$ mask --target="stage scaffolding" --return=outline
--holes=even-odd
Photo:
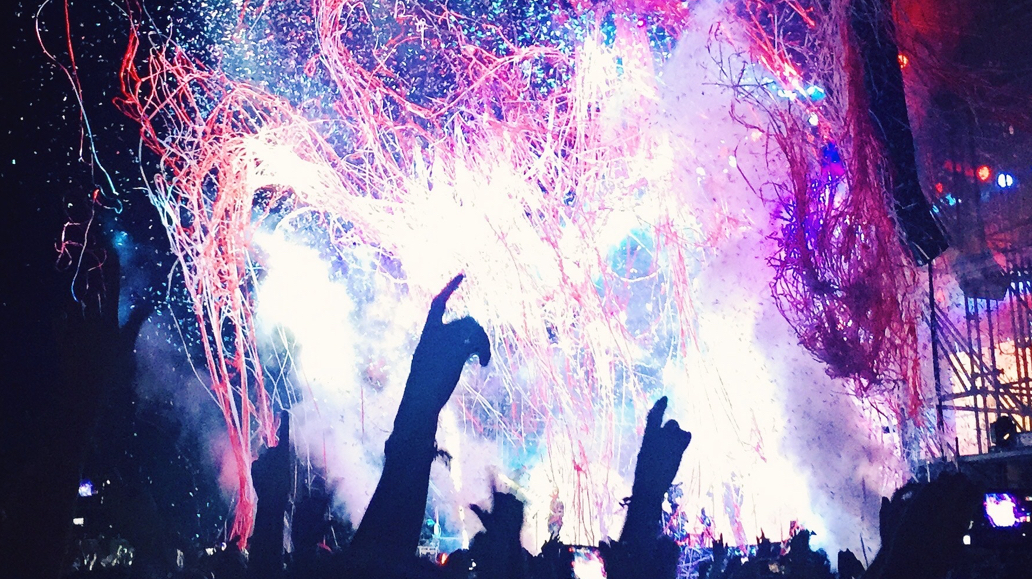
[[[935,282],[938,272],[929,268],[929,296],[933,362],[938,403],[937,414],[940,431],[954,435],[949,445],[958,456],[988,453],[994,447],[990,427],[1001,415],[1010,415],[1023,433],[1032,430],[1032,254],[1027,252],[1004,254],[1005,265],[1000,265],[988,255],[976,267],[958,272],[954,262],[954,272],[964,290],[962,307],[945,307],[936,299]]]

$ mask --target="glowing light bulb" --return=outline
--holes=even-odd
[[[992,175],[992,169],[986,165],[982,165],[977,168],[976,174],[978,179],[983,182],[988,182]]]
[[[1014,180],[1013,176],[1007,173],[1000,173],[997,177],[997,183],[999,187],[1004,188],[1008,188],[1014,186]]]

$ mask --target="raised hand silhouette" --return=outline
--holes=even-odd
[[[860,579],[863,575],[865,571],[863,564],[859,560],[849,549],[838,552],[837,566],[840,579]]]
[[[638,456],[632,490],[632,497],[662,497],[670,487],[678,469],[683,455],[691,440],[691,433],[681,429],[676,420],[670,420],[664,425],[662,421],[669,400],[664,396],[657,401],[648,413],[642,442]]]
[[[600,545],[606,564],[608,576],[617,579],[643,576],[672,578],[676,573],[678,550],[660,538],[661,517],[663,496],[670,487],[678,469],[683,455],[691,440],[691,434],[681,429],[675,419],[663,424],[663,417],[669,400],[664,397],[657,401],[648,414],[636,465],[632,493],[624,526],[618,543],[604,543]]]
[[[274,579],[283,573],[283,529],[284,513],[289,502],[292,485],[289,416],[287,412],[281,413],[276,446],[265,449],[261,455],[252,465],[251,469],[254,488],[258,499],[254,532],[251,539],[248,575],[253,579]]]
[[[495,491],[492,496],[492,509],[488,511],[474,504],[469,507],[480,520],[485,530],[474,537],[470,547],[470,552],[476,565],[478,579],[520,579],[527,576],[529,556],[520,545],[520,533],[524,520],[524,505],[518,498],[511,494]]]
[[[490,342],[484,329],[471,316],[444,323],[443,318],[448,300],[465,277],[461,274],[453,278],[432,301],[420,339],[413,355],[408,379],[396,421],[395,428],[400,420],[416,419],[418,424],[424,424],[432,417],[432,424],[436,427],[436,418],[454,391],[466,362],[473,356],[477,356],[482,367],[490,362]]]
[[[621,536],[621,542],[630,545],[636,545],[642,548],[650,548],[659,531],[663,495],[668,490],[679,467],[683,454],[691,440],[691,434],[681,429],[677,422],[672,420],[664,425],[662,421],[668,402],[667,397],[660,398],[648,413],[643,437],[636,464],[631,498],[625,523]]]
[[[289,413],[283,411],[280,415],[280,422],[277,434],[277,445],[264,450],[258,459],[253,462],[251,469],[254,488],[259,501],[263,501],[285,505],[288,500],[292,485],[290,469],[291,464],[290,443],[290,424]]]
[[[444,324],[443,318],[447,302],[464,278],[459,274],[433,299],[420,339],[413,355],[410,372],[390,437],[385,446],[384,468],[369,505],[351,543],[351,567],[353,576],[364,576],[372,573],[379,577],[404,574],[403,567],[410,561],[417,547],[426,504],[431,463],[436,455],[435,438],[439,414],[454,391],[466,362],[475,354],[485,367],[490,361],[490,342],[484,329],[470,316]],[[385,571],[384,564],[392,565],[392,569]]]

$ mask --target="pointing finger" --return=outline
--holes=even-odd
[[[464,274],[460,273],[451,280],[433,299],[428,315],[427,323],[432,322],[439,324],[442,321],[446,306],[448,300],[464,279]]]
[[[655,430],[661,428],[663,416],[667,407],[668,402],[668,398],[665,396],[657,400],[648,413],[646,421],[646,431]]]

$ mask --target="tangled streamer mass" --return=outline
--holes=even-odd
[[[672,396],[671,414],[695,435],[679,475],[682,537],[717,536],[745,545],[761,534],[783,538],[796,520],[841,547],[876,541],[877,496],[901,477],[899,438],[890,427],[920,407],[922,387],[916,366],[916,308],[907,298],[914,283],[883,193],[886,179],[858,90],[842,2],[613,0],[609,2],[370,2],[339,0],[243,2],[197,5],[193,37],[177,40],[176,30],[157,30],[143,6],[129,3],[130,41],[120,68],[120,109],[140,125],[143,145],[161,158],[148,188],[178,260],[174,273],[189,297],[189,345],[199,377],[222,411],[230,445],[221,480],[235,494],[234,534],[248,536],[255,508],[248,467],[261,446],[273,442],[275,410],[288,407],[297,421],[297,455],[330,479],[341,508],[357,521],[370,498],[426,303],[448,278],[466,273],[454,314],[472,314],[485,326],[495,349],[490,368],[468,369],[442,420],[438,444],[454,458],[433,471],[431,502],[450,533],[470,535],[478,527],[462,506],[486,500],[491,484],[511,488],[528,502],[527,546],[542,544],[553,496],[565,503],[564,541],[589,544],[618,534],[645,411],[659,395]]]

